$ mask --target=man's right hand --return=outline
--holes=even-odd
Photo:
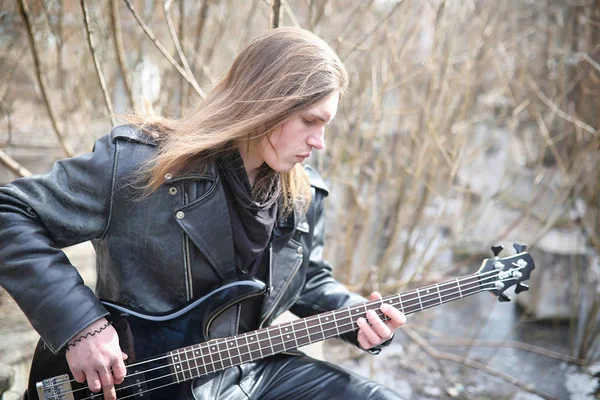
[[[76,335],[69,343],[69,349],[66,353],[66,358],[72,374],[77,382],[84,383],[87,379],[87,384],[92,392],[99,392],[102,388],[105,400],[116,400],[116,393],[114,385],[122,383],[126,373],[124,361],[128,356],[121,351],[117,332],[112,326],[108,326],[100,332],[77,341],[79,338],[100,329],[108,323],[104,317],[90,325]]]

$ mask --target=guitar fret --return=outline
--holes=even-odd
[[[195,360],[193,357],[193,353],[189,347],[184,350],[184,351],[187,367],[186,371],[189,373],[190,379],[194,377],[193,369],[195,368],[196,364],[195,365]]]
[[[200,350],[200,345],[197,345],[199,344],[191,346],[191,348],[192,352],[195,363],[196,369],[196,373],[198,377],[204,375],[206,371],[203,371],[199,368],[205,368],[201,355]]]
[[[240,349],[235,338],[231,338],[228,342],[229,353],[232,360],[233,365],[238,365],[243,363],[243,362],[240,355]],[[232,356],[231,357],[232,352],[232,350],[234,355]]]
[[[349,307],[336,311],[337,317],[338,334],[342,334],[350,331],[354,329],[353,324],[352,318],[352,314]],[[339,326],[342,327],[340,332]]]
[[[319,320],[322,325],[323,331],[326,338],[335,336],[340,333],[337,328],[337,324],[335,318],[335,312],[327,312],[329,313],[322,314]]]
[[[205,365],[206,371],[207,373],[211,373],[216,371],[216,370],[210,350],[210,344],[206,343],[204,343],[201,347],[200,352],[201,350],[203,364]]]
[[[248,362],[251,361],[250,351],[247,340],[246,335],[247,334],[244,334],[235,338],[238,349],[239,356],[242,363]]]
[[[270,348],[272,353],[275,354],[275,349],[274,351],[273,343],[270,336],[270,329],[266,329],[265,332],[268,344]]]
[[[217,371],[221,369],[223,369],[223,364],[220,357],[219,353],[217,352],[217,348],[214,343],[214,341],[210,341],[212,342],[208,342],[208,348],[210,351],[211,362],[213,366],[215,371]],[[215,362],[215,357],[217,358]]]
[[[181,381],[178,374],[179,374],[180,367],[178,363],[178,357],[174,354],[176,354],[176,351],[170,353],[171,359],[171,368],[174,373],[177,383],[180,383]]]
[[[250,345],[249,345],[251,357],[251,360],[255,360],[258,359],[263,358],[263,355],[261,347],[256,333],[253,335],[249,335],[249,339]],[[258,351],[258,354],[255,358],[254,354]]]
[[[296,332],[294,328],[294,323],[289,323],[284,329],[286,337],[287,340],[292,339],[293,339],[293,343],[291,342],[285,342],[286,344],[290,343],[290,346],[285,346],[286,351],[288,349],[300,347],[297,338]]]
[[[264,355],[269,356],[273,354],[272,352],[272,348],[271,348],[271,352],[269,352],[269,347],[271,347],[269,336],[268,332],[264,329],[260,329],[262,330],[257,331],[257,340],[260,348],[263,355],[263,357],[265,357]]]
[[[178,349],[177,352],[177,362],[178,360],[177,367],[178,373],[181,374],[181,381],[185,381],[186,380],[185,371],[185,367],[183,363],[184,360],[183,359],[181,355],[181,350],[183,349]]]
[[[405,313],[404,308],[404,306],[400,295],[398,293],[398,295],[394,297],[397,297],[398,299],[398,307],[402,313]],[[390,302],[391,303],[392,303],[391,299]]]
[[[423,309],[423,305],[421,299],[420,292],[419,294],[419,289],[417,289],[416,292],[418,299],[420,307],[420,309]]]
[[[274,353],[279,353],[285,350],[284,338],[282,333],[281,331],[281,327],[276,326],[270,329],[274,332],[276,331],[280,331],[271,337],[271,342],[273,346]]]
[[[440,289],[438,284],[435,285],[437,292],[438,296],[440,300],[440,304],[443,304],[444,303],[441,293]]]
[[[429,287],[425,289],[425,297],[424,295],[425,305],[422,307],[425,308],[429,307],[434,304],[429,304],[429,303],[437,301],[435,294],[431,293],[431,290],[433,290]]]
[[[227,344],[227,340],[221,340],[216,344],[219,354],[224,355],[226,356],[223,358],[221,358],[221,363],[222,361],[223,368],[228,368],[232,366],[234,366],[233,365]]]
[[[318,317],[318,315],[316,319],[314,316],[307,319],[306,322],[308,330],[309,339],[310,343],[313,343],[324,339],[324,336],[321,328],[319,322]]]
[[[406,294],[407,297],[416,295],[416,297],[408,298],[407,299],[406,309],[408,313],[411,313],[416,310],[411,309],[411,307],[415,306],[417,304],[409,304],[409,302],[411,302],[415,300],[419,301],[418,296],[419,295],[415,292],[410,293],[410,292]]]
[[[459,283],[458,278],[456,278],[456,287],[458,287],[458,293],[462,299],[462,290],[460,290],[460,281]]]
[[[310,340],[308,332],[308,326],[305,319],[302,319],[298,324],[298,328],[296,332],[296,338],[297,344],[301,347],[310,343]],[[304,326],[302,327],[299,326],[303,324]]]

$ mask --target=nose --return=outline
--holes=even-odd
[[[318,150],[323,149],[325,145],[324,136],[324,127],[321,127],[317,130],[316,130],[309,135],[307,139],[307,144],[313,148],[318,149]]]

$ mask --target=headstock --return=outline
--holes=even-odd
[[[515,291],[517,294],[530,288],[521,282],[529,279],[531,271],[535,268],[534,262],[529,253],[525,252],[527,246],[514,243],[513,246],[518,254],[508,257],[500,258],[499,255],[502,250],[502,246],[492,246],[492,250],[494,258],[484,260],[482,265],[478,272],[481,285],[483,290],[488,290],[499,297],[499,301],[503,302],[511,300],[504,293],[507,289],[516,285]]]

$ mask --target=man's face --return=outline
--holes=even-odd
[[[257,145],[260,158],[274,170],[281,173],[288,172],[293,168],[295,164],[300,163],[310,156],[312,149],[321,149],[325,146],[324,137],[325,126],[335,117],[338,107],[339,93],[335,92],[329,96],[304,111],[294,115],[284,122],[270,134],[262,137]]]

